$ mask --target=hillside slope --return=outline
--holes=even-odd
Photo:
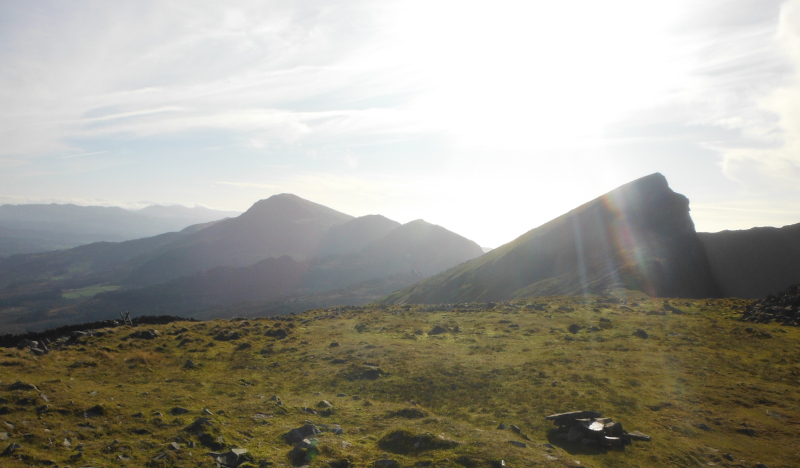
[[[291,194],[280,194],[257,202],[243,214],[236,218],[224,220],[176,243],[143,264],[135,268],[125,280],[126,284],[143,285],[158,283],[218,266],[246,266],[271,257],[289,256],[298,261],[307,260],[318,255],[325,237],[330,229],[353,219],[351,216]]]
[[[391,284],[404,287],[419,279],[426,277],[481,255],[481,249],[477,244],[444,228],[418,219],[391,230],[387,235],[355,253],[344,255],[335,255],[299,262],[288,256],[269,258],[245,267],[218,267],[158,284],[129,290],[109,292],[97,295],[94,300],[74,307],[71,312],[79,316],[89,314],[95,318],[113,318],[118,310],[128,310],[134,315],[158,313],[183,314],[247,301],[281,302],[281,310],[295,309],[285,303],[289,297],[292,303],[330,305],[335,296],[347,301],[341,304],[360,305],[377,298],[374,291],[382,290],[384,294],[391,292]],[[335,292],[332,296],[321,293]]]
[[[800,437],[800,328],[741,322],[737,311],[746,301],[726,299],[669,301],[684,313],[667,311],[663,300],[637,295],[624,304],[610,304],[607,297],[563,297],[501,303],[448,306],[335,307],[286,317],[222,320],[94,329],[85,334],[50,335],[50,353],[37,355],[29,349],[1,349],[0,408],[3,412],[0,446],[2,468],[55,467],[176,467],[219,468],[212,455],[239,447],[248,453],[228,466],[338,468],[350,467],[537,468],[770,467],[800,467],[797,443]],[[614,449],[566,438],[545,415],[591,409],[621,424],[626,432],[640,431],[652,438]],[[301,438],[287,440],[286,433],[313,423],[306,437],[313,450],[295,449]]]
[[[762,227],[738,231],[725,231],[714,233],[700,233],[699,236],[704,245],[713,272],[724,296],[758,299],[781,291],[793,284],[800,283],[800,223],[780,228]]]
[[[711,297],[719,295],[703,248],[689,215],[689,199],[672,191],[663,175],[656,173],[624,185],[557,218],[478,258],[388,296],[381,303],[446,303],[505,300],[533,295],[551,295],[599,293],[611,287],[622,287],[645,292],[652,296],[693,297]]]

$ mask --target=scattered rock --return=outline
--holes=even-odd
[[[1,454],[0,452],[0,456],[10,456],[14,454],[14,452],[22,447],[21,445],[14,443],[9,444]]]
[[[288,456],[294,465],[299,466],[311,461],[319,454],[318,450],[319,440],[315,438],[304,438],[296,444],[289,453]]]
[[[636,331],[631,335],[644,339],[650,338],[649,337],[648,333],[645,330],[639,329]]]
[[[156,338],[159,336],[159,332],[156,330],[141,330],[133,333],[127,336],[127,338],[131,339],[142,339],[151,340]]]
[[[9,384],[8,390],[33,390],[39,392],[38,388],[34,385],[26,383],[21,381],[18,381],[14,383],[10,385]]]
[[[83,414],[84,418],[90,418],[97,417],[105,415],[105,408],[101,405],[96,405],[86,410]]]
[[[392,431],[385,435],[378,441],[378,446],[382,449],[394,453],[404,454],[429,450],[450,449],[457,447],[459,444],[452,440],[447,439],[440,435],[436,436],[429,433],[414,434],[407,430],[399,429]]]
[[[573,334],[577,334],[581,329],[582,328],[580,325],[576,324],[572,324],[568,327],[568,331]]]
[[[599,412],[593,411],[577,411],[575,412],[563,413],[546,416],[546,420],[552,420],[557,427],[555,431],[556,435],[571,443],[579,443],[585,446],[598,445],[613,448],[623,448],[624,444],[629,443],[633,440],[644,440],[649,441],[650,437],[637,431],[629,433],[624,430],[621,423],[614,421],[610,418],[603,418]]]
[[[322,400],[316,404],[318,408],[328,409],[333,408],[333,406],[329,401],[325,400]]]
[[[398,468],[399,466],[398,462],[396,460],[390,459],[380,459],[382,460],[378,460],[373,463],[373,467],[380,468]]]
[[[218,333],[213,339],[217,341],[232,341],[237,340],[242,338],[242,335],[238,331],[224,330]]]
[[[786,326],[800,326],[800,284],[795,284],[775,296],[771,295],[764,299],[751,303],[745,310],[742,315],[741,320],[759,323],[770,323],[774,321]]]
[[[305,424],[307,425],[297,428],[293,429],[283,435],[285,441],[290,444],[296,444],[304,439],[317,435],[321,433],[320,429],[312,424]]]
[[[385,374],[381,367],[363,364],[365,365],[352,365],[342,370],[341,372],[346,379],[350,380],[376,380]]]
[[[329,345],[330,348],[336,347],[340,347],[341,346],[340,343],[336,342],[331,342]]]
[[[664,305],[664,309],[674,314],[680,315],[684,315],[687,313],[686,312],[674,306],[673,306],[667,302],[665,302]]]
[[[214,459],[220,468],[235,468],[247,460],[246,455],[248,451],[245,449],[236,448],[223,453],[212,452],[208,454]]]
[[[504,430],[508,429],[508,426],[504,423],[500,423],[497,428],[499,430]]]
[[[185,363],[183,367],[184,368],[188,369],[192,369],[197,368],[197,364],[190,359],[188,359]]]
[[[525,448],[527,447],[527,444],[524,443],[519,441],[515,441],[511,440],[513,441],[509,441],[510,444],[516,446],[516,447]]]
[[[288,333],[285,329],[281,328],[276,328],[278,329],[270,329],[265,332],[265,336],[276,339],[280,340],[285,338],[288,337]]]
[[[426,412],[420,409],[416,408],[406,408],[396,411],[389,412],[388,417],[399,417],[409,419],[418,419],[423,418],[429,416]]]
[[[626,434],[627,437],[633,440],[646,441],[650,441],[651,437],[638,431],[633,431]]]
[[[747,427],[743,427],[745,428],[740,428],[736,430],[738,433],[752,437],[756,437],[757,435],[756,431],[751,428]]]
[[[347,459],[339,459],[341,460],[329,461],[327,462],[330,467],[331,468],[351,468],[353,465],[351,461]]]
[[[447,333],[450,331],[445,327],[439,325],[435,325],[428,333],[428,335],[437,335]]]
[[[175,407],[170,410],[170,414],[174,416],[185,414],[190,412],[189,410],[181,407]]]

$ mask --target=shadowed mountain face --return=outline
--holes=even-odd
[[[482,254],[477,244],[445,229],[420,220],[402,225],[377,214],[356,218],[292,195],[282,194],[260,201],[239,217],[204,225],[191,226],[180,232],[119,243],[101,242],[62,251],[14,256],[0,260],[0,327],[12,322],[33,329],[101,318],[114,318],[119,310],[129,309],[133,314],[182,313],[247,302],[271,302],[270,311],[301,311],[303,306],[331,305],[338,299],[353,303],[365,303]]]
[[[532,295],[549,295],[599,293],[611,287],[623,287],[642,291],[652,296],[689,297],[706,297],[719,295],[709,267],[703,245],[698,238],[689,214],[688,198],[672,191],[661,174],[653,174],[625,185],[527,233],[517,239],[474,260],[458,266],[387,297],[383,303],[445,303],[507,300]]]
[[[288,255],[297,260],[312,258],[318,254],[329,229],[353,219],[353,217],[289,194],[281,194],[258,202],[240,217],[188,227],[181,232],[117,243],[95,243],[62,251],[19,255],[0,260],[0,289],[15,283],[56,283],[53,287],[76,288],[100,282],[109,282],[121,285],[145,285],[158,283],[219,266],[243,266],[253,264],[263,259]]]
[[[337,297],[346,297],[349,304],[362,304],[391,292],[391,286],[404,287],[420,279],[481,255],[483,251],[476,243],[443,228],[418,219],[394,229],[386,235],[358,252],[345,255],[334,255],[298,262],[287,256],[263,260],[253,265],[237,268],[219,267],[197,274],[142,288],[100,294],[92,302],[77,308],[82,311],[115,310],[127,309],[135,314],[159,312],[182,313],[228,304],[250,301],[273,301],[292,295],[293,302],[331,305],[330,301]],[[291,304],[281,304],[282,310],[291,310]]]
[[[323,240],[330,229],[353,219],[353,217],[290,194],[281,194],[259,201],[239,217],[225,220],[177,242],[134,269],[124,281],[128,284],[143,285],[161,282],[218,266],[246,266],[271,257],[289,256],[299,261],[315,257],[321,252]]]
[[[355,218],[343,224],[331,228],[322,243],[320,256],[339,254],[347,254],[359,251],[369,244],[385,236],[402,224],[381,215],[368,215],[359,218]]]
[[[780,228],[762,227],[738,231],[724,231],[716,233],[699,233],[700,238],[706,249],[711,267],[723,294],[727,296],[755,299],[778,293],[792,285],[800,282],[800,223]]]

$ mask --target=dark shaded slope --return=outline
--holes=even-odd
[[[354,253],[359,251],[369,244],[383,237],[402,224],[380,215],[369,215],[357,218],[337,226],[333,226],[328,232],[322,242],[320,252],[321,257],[329,255]]]
[[[315,257],[319,253],[323,240],[329,229],[353,219],[353,217],[290,194],[280,194],[258,202],[239,217],[221,221],[175,245],[133,270],[125,280],[127,284],[142,285],[158,283],[218,266],[246,266],[270,257],[289,256],[299,261]]]
[[[127,309],[136,314],[183,313],[238,303],[255,301],[274,302],[269,308],[282,311],[336,304],[337,299],[341,305],[363,304],[420,279],[480,255],[482,251],[477,244],[441,227],[418,220],[391,230],[387,235],[354,254],[329,256],[324,258],[298,262],[287,256],[266,259],[253,265],[238,268],[219,267],[203,272],[140,288],[100,294],[91,302],[73,307],[77,314],[96,314],[100,312]]]
[[[527,233],[517,239],[478,258],[444,272],[385,298],[382,303],[443,303],[497,301],[532,295],[549,295],[597,293],[607,288],[620,286],[643,291],[654,296],[693,297],[717,296],[719,292],[714,282],[703,247],[697,236],[689,214],[688,199],[672,191],[662,174],[653,174],[625,185]]]
[[[711,267],[723,294],[727,296],[755,299],[779,292],[800,281],[800,223],[780,228],[762,227],[738,231],[724,231],[716,233],[700,233],[699,236],[706,249]]]
[[[94,281],[101,275],[105,281],[113,281],[117,275],[126,273],[129,265],[144,256],[173,243],[186,236],[188,233],[168,233],[157,236],[118,243],[98,242],[66,250],[36,254],[26,254],[16,255],[0,261],[0,288],[6,289],[5,294],[10,293],[9,289],[16,289],[28,284],[52,283],[51,287],[75,288],[84,283]]]
[[[129,310],[133,315],[146,314],[178,313],[238,302],[272,299],[290,294],[302,287],[311,262],[296,262],[290,257],[284,256],[280,258],[269,258],[252,265],[240,268],[226,267],[217,267],[201,273],[172,280],[145,288],[99,294],[94,300],[75,308],[85,312],[95,310]]]
[[[398,227],[382,238],[370,244],[359,252],[347,255],[327,257],[321,260],[309,274],[307,284],[316,291],[321,291],[342,288],[352,284],[386,276],[414,272],[424,278],[468,260],[482,255],[482,249],[476,243],[440,226],[431,224],[421,220],[416,220]]]

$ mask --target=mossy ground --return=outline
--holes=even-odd
[[[256,319],[147,326],[160,332],[156,339],[125,339],[135,330],[121,326],[40,357],[16,349],[0,352],[0,395],[9,411],[0,417],[0,430],[10,437],[0,442],[0,452],[11,442],[22,445],[13,456],[0,458],[3,467],[42,466],[160,466],[215,467],[196,435],[184,429],[210,409],[211,441],[248,449],[254,464],[290,465],[289,446],[280,436],[310,420],[318,426],[340,424],[344,434],[320,433],[319,454],[309,465],[328,466],[327,461],[348,459],[357,466],[370,466],[378,459],[396,459],[402,467],[430,461],[432,466],[490,466],[501,459],[509,466],[653,467],[658,466],[754,466],[759,461],[773,468],[800,466],[800,329],[740,322],[734,309],[744,303],[736,300],[669,301],[685,313],[664,312],[663,300],[627,296],[628,303],[599,303],[592,297],[541,298],[493,305],[425,306],[342,308],[310,311],[284,320]],[[651,435],[651,442],[635,442],[623,451],[590,450],[568,445],[553,436],[545,414],[583,409],[598,410],[627,428]],[[423,444],[419,450],[387,450],[381,439],[398,430],[457,444]],[[33,390],[7,390],[17,380],[35,384],[50,402],[46,403]],[[99,403],[106,414],[87,418],[83,412]],[[225,329],[241,336],[231,341],[213,340]],[[285,340],[264,335],[277,327],[289,331]],[[519,426],[522,434],[496,428],[501,423]],[[426,334],[437,324],[451,331],[437,335]],[[170,415],[174,406],[191,410],[188,414]],[[640,328],[650,334],[647,340],[631,335]],[[333,404],[332,410],[317,406],[323,398]],[[177,452],[166,448],[174,440],[182,445]],[[50,404],[48,411],[37,415],[36,406]],[[35,404],[16,404],[25,398],[36,398]],[[572,323],[581,327],[577,334],[567,331]],[[166,449],[169,455],[157,461],[151,460]],[[183,368],[189,358],[199,367]],[[510,441],[525,442],[526,448],[514,446]],[[284,406],[270,399],[277,394]]]

